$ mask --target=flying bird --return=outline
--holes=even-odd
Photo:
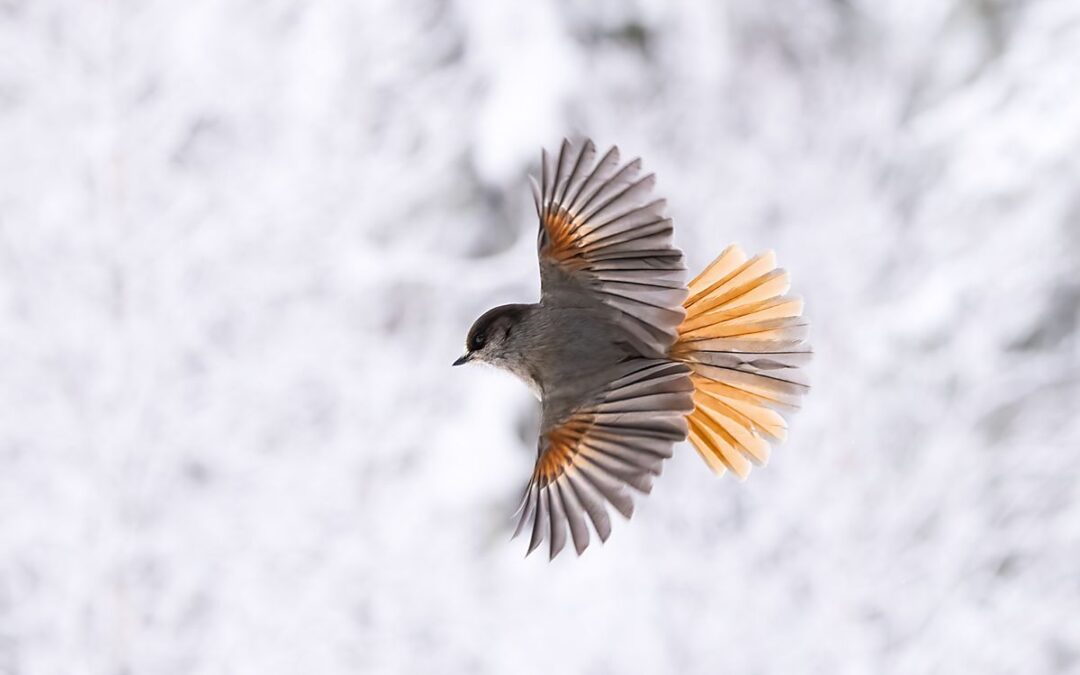
[[[478,360],[509,371],[524,381],[541,400],[542,411],[536,463],[522,500],[515,536],[529,531],[528,555],[547,538],[552,559],[565,547],[568,533],[579,556],[591,542],[587,519],[598,537],[605,542],[612,531],[607,503],[627,519],[635,507],[628,487],[647,495],[676,443],[688,439],[712,471],[746,477],[752,465],[766,464],[772,443],[786,438],[785,412],[796,408],[809,387],[801,369],[810,357],[802,300],[789,295],[789,275],[777,266],[772,251],[749,258],[738,246],[729,246],[687,286],[682,252],[672,244],[673,222],[664,215],[666,200],[652,198],[655,174],[641,175],[641,159],[622,164],[616,146],[600,156],[591,140],[576,145],[565,139],[556,158],[542,150],[539,184],[530,176],[539,223],[538,252],[542,291],[539,303],[497,306],[478,317],[467,334],[466,352],[454,365]]]

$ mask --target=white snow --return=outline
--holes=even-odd
[[[0,0],[0,674],[197,673],[1080,673],[1080,6],[1069,1],[799,2],[482,3],[449,0],[105,2]],[[507,537],[535,452],[536,402],[522,383],[484,368],[450,369],[472,320],[492,304],[536,299],[535,226],[526,175],[565,133],[617,144],[657,173],[692,269],[701,268],[728,243],[776,251],[813,319],[814,389],[770,465],[743,482],[713,478],[689,446],[680,446],[654,491],[606,545],[550,562]]]

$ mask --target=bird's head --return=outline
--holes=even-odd
[[[467,335],[465,353],[452,364],[456,366],[475,360],[506,368],[514,352],[510,343],[511,335],[523,318],[526,305],[512,304],[493,308],[484,313],[474,322]]]

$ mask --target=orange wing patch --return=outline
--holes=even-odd
[[[571,271],[577,271],[586,267],[587,262],[579,256],[582,250],[574,234],[581,224],[580,220],[576,218],[565,209],[559,206],[552,205],[542,218],[542,224],[547,234],[547,242],[539,253],[554,263],[562,265]]]
[[[565,423],[548,431],[545,435],[548,447],[539,457],[534,472],[533,478],[541,487],[545,487],[557,479],[573,465],[581,447],[581,441],[592,425],[592,416],[585,415],[573,417]]]

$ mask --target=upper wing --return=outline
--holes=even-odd
[[[649,200],[656,179],[652,173],[640,178],[641,160],[636,159],[619,168],[619,151],[614,146],[596,162],[596,148],[589,139],[576,148],[565,139],[553,165],[546,151],[542,152],[541,183],[531,180],[540,223],[538,244],[544,304],[583,306],[602,303],[610,308],[613,321],[625,329],[646,354],[664,355],[677,337],[677,328],[685,316],[682,304],[687,295],[682,253],[671,244],[672,222],[663,215],[666,203],[663,199]]]
[[[682,363],[656,359],[636,359],[615,365],[608,374],[608,385],[589,400],[558,419],[551,419],[553,406],[545,404],[536,465],[522,502],[516,535],[532,523],[529,553],[549,535],[552,559],[565,545],[567,524],[578,555],[588,546],[590,536],[584,520],[587,515],[602,542],[610,535],[610,520],[604,502],[610,502],[623,516],[630,518],[634,505],[623,484],[648,494],[654,474],[659,476],[663,460],[672,456],[672,444],[684,440],[688,431],[685,415],[693,410],[690,369]]]

